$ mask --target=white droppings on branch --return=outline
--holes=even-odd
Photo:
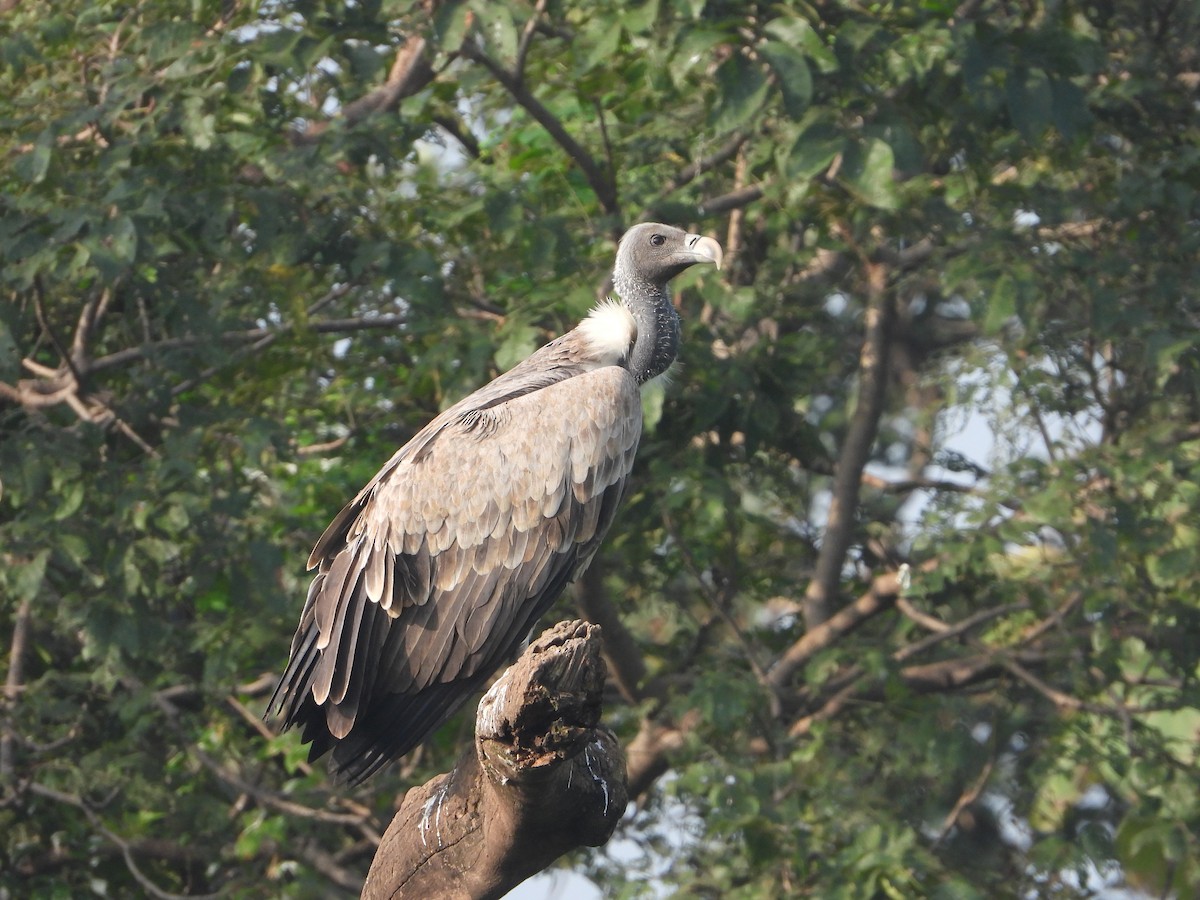
[[[448,790],[448,781],[442,784],[435,793],[430,796],[423,805],[421,818],[418,824],[418,828],[423,847],[428,847],[427,834],[432,820],[434,835],[437,843],[435,849],[442,849],[442,839],[440,830],[442,810]]]
[[[592,746],[596,747],[599,754],[603,757],[604,751],[603,745],[598,741],[594,741],[584,749],[585,764],[594,781],[600,786],[603,792],[604,800],[604,804],[603,815],[607,816],[610,802],[610,795],[608,783],[602,774],[593,767],[593,761],[590,752]]]

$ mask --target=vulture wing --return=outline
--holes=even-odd
[[[317,568],[293,643],[290,662],[270,705],[312,741],[311,759],[333,750],[332,768],[356,783],[414,747],[456,710],[513,652],[564,587],[586,568],[612,521],[630,473],[642,426],[638,384],[624,367],[583,363],[568,334],[435,419],[396,454],[330,525],[313,551],[309,566]]]

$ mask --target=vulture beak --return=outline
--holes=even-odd
[[[685,244],[691,252],[693,263],[709,262],[714,263],[717,269],[720,270],[723,256],[722,248],[717,241],[709,237],[696,234],[688,234],[685,239]]]

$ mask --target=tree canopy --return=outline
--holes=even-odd
[[[471,732],[472,709],[415,755],[351,792],[308,765],[296,735],[274,736],[259,721],[305,596],[305,557],[326,523],[405,439],[434,414],[576,322],[605,290],[617,235],[650,218],[713,234],[726,246],[727,269],[678,279],[684,357],[671,383],[646,392],[646,428],[629,498],[593,568],[557,611],[603,625],[612,692],[604,716],[626,747],[635,807],[619,831],[624,852],[567,858],[612,896],[839,897],[1092,895],[1105,883],[1178,898],[1200,893],[1200,530],[1200,299],[1200,7],[1177,2],[722,2],[715,0],[133,2],[66,0],[52,5],[0,3],[0,626],[7,647],[0,752],[0,895],[321,896],[356,893],[399,793],[445,768]]]

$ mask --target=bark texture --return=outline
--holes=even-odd
[[[600,627],[575,620],[550,627],[490,688],[477,708],[475,743],[451,771],[409,791],[384,835],[367,877],[362,896],[370,900],[437,897],[458,900],[498,898],[569,850],[581,846],[597,846],[608,840],[624,811],[627,799],[625,762],[614,735],[599,726],[605,673]]]

